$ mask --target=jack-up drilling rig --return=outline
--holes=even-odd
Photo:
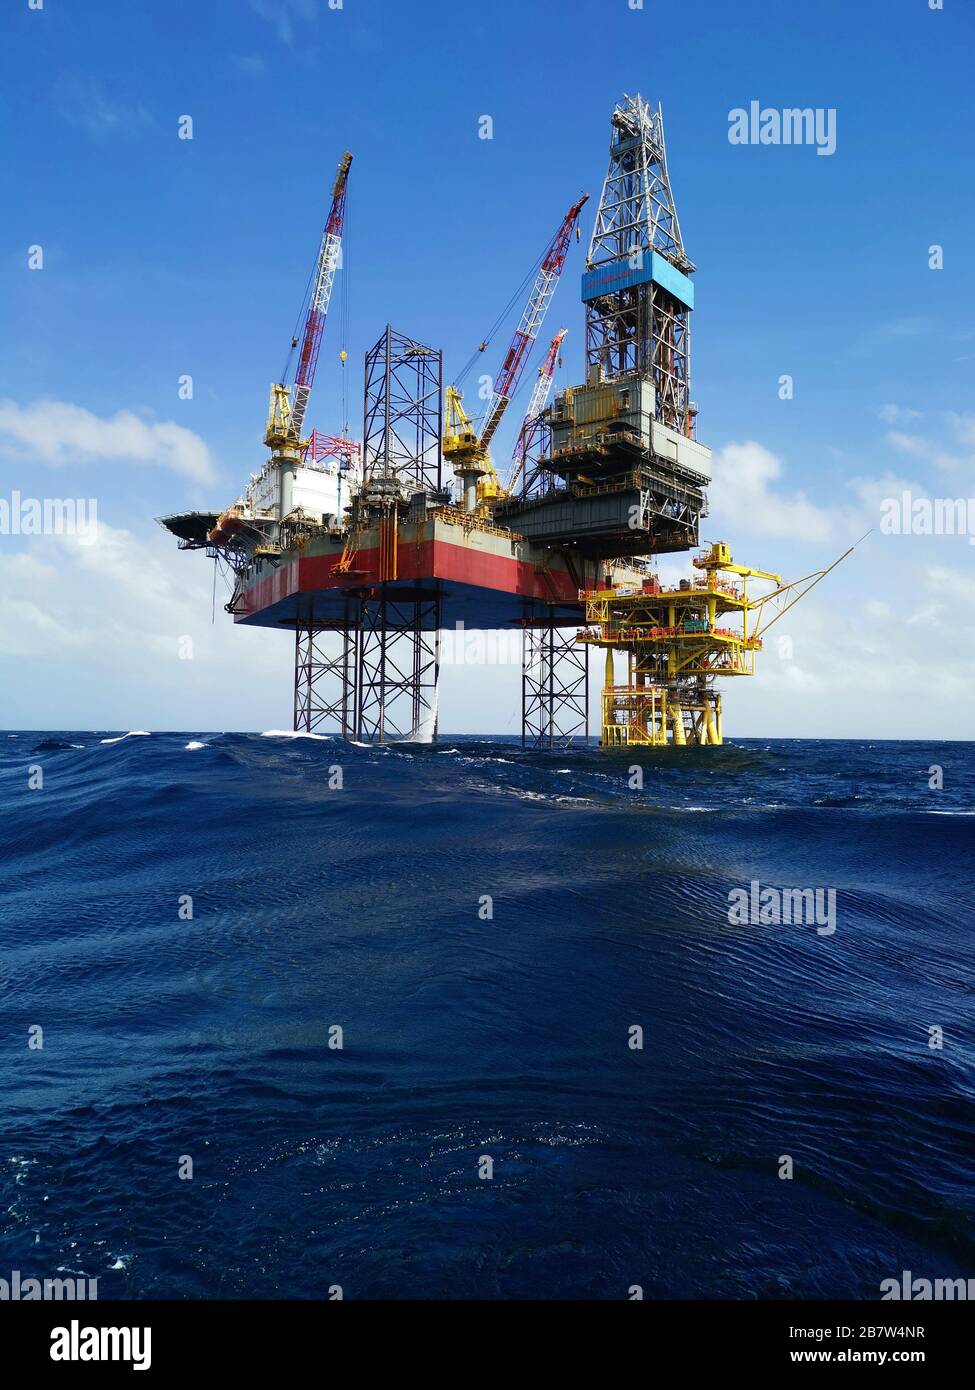
[[[362,452],[348,437],[301,436],[341,243],[350,154],[342,158],[325,227],[294,377],[274,384],[264,439],[272,455],[232,507],[221,513],[181,513],[161,521],[185,549],[200,549],[231,564],[235,583],[228,608],[237,622],[295,631],[295,729],[332,729],[361,742],[435,737],[441,629],[518,627],[523,632],[522,731],[524,744],[548,749],[589,738],[588,653],[594,645],[607,654],[601,725],[604,746],[719,744],[724,733],[716,678],[752,674],[764,631],[834,566],[785,584],[774,574],[737,564],[721,540],[693,559],[698,576],[664,588],[654,568],[654,556],[697,548],[712,468],[710,450],[696,439],[696,407],[691,397],[690,332],[694,287],[668,171],[662,112],[636,95],[614,106],[608,163],[581,281],[585,315],[585,381],[549,395],[565,329],[552,340],[536,381],[505,484],[490,461],[490,444],[524,373],[563,268],[585,196],[571,206],[536,269],[532,290],[478,425],[469,418],[456,385],[445,392],[440,351],[388,326],[366,355]],[[444,478],[445,460],[462,486],[459,499]],[[626,679],[617,682],[613,652],[626,658]]]

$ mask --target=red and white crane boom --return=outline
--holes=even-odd
[[[570,240],[581,210],[589,195],[585,194],[570,207],[542,260],[525,311],[513,337],[495,384],[478,440],[479,449],[486,451],[508,404],[516,390],[564,266]]]
[[[312,291],[292,387],[291,422],[295,436],[300,439],[308,401],[314,380],[320,346],[336,271],[340,263],[341,243],[344,220],[348,178],[352,155],[346,151],[342,157],[333,187],[331,208],[323,231]]]
[[[513,470],[506,488],[507,495],[512,494],[530,453],[540,433],[542,426],[541,417],[551,390],[563,340],[568,330],[563,328],[554,337],[538,370],[538,374],[513,453]]]

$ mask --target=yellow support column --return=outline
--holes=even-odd
[[[611,721],[613,721],[614,698],[612,692],[615,682],[614,671],[613,649],[608,647],[606,651],[605,672],[603,698],[603,721],[602,740],[603,746],[609,746],[618,739],[615,727],[611,728]]]

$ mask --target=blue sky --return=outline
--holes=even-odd
[[[309,419],[325,430],[339,427],[340,295],[348,293],[351,418],[361,426],[361,355],[387,323],[444,348],[447,377],[465,362],[580,190],[594,195],[582,225],[587,239],[605,165],[611,107],[627,91],[664,104],[672,176],[687,249],[698,268],[692,356],[699,436],[718,455],[708,534],[728,538],[740,559],[793,574],[816,568],[877,521],[877,499],[903,483],[934,496],[971,496],[975,455],[971,54],[975,15],[964,0],[821,0],[799,3],[621,0],[453,1],[344,0],[207,0],[207,4],[46,0],[40,12],[11,0],[2,19],[3,212],[0,362],[0,494],[96,496],[104,541],[84,553],[61,538],[0,536],[4,723],[15,726],[262,728],[287,724],[291,673],[287,638],[210,624],[210,564],[172,551],[151,518],[186,506],[228,503],[259,462],[268,382],[279,372],[314,257],[338,155],[353,150],[344,289],[337,287]],[[873,537],[795,613],[791,657],[768,656],[762,676],[727,695],[732,734],[971,736],[973,549],[963,537]],[[764,106],[836,108],[837,150],[729,144],[728,113],[755,100]],[[518,672],[446,672],[441,706],[447,729],[514,727]],[[575,246],[545,329],[567,326],[563,382],[580,379],[583,316],[577,290],[583,249]],[[922,718],[903,696],[924,683],[930,707]],[[225,678],[229,662],[259,674],[243,688]],[[174,660],[177,637],[194,634],[194,661]],[[43,246],[44,270],[27,270],[27,247]],[[944,270],[928,269],[929,245],[944,246]],[[794,376],[794,400],[778,398],[781,374]],[[194,399],[178,399],[178,378],[193,375]],[[477,139],[481,115],[493,116],[494,139]],[[191,114],[194,139],[177,139],[178,119]],[[61,412],[25,414],[37,401],[58,403]],[[25,653],[44,670],[24,673]]]

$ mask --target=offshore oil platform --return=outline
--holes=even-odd
[[[482,342],[458,380],[444,388],[441,352],[389,327],[365,357],[363,438],[304,430],[333,285],[341,270],[342,235],[352,156],[346,152],[339,165],[304,318],[282,381],[272,385],[264,441],[270,455],[233,504],[221,512],[186,512],[160,519],[185,550],[204,549],[232,578],[228,610],[237,623],[284,629],[295,633],[294,729],[327,730],[361,742],[428,741],[436,736],[441,634],[446,629],[518,628],[522,633],[522,736],[525,746],[550,748],[589,740],[589,648],[606,651],[600,727],[603,746],[721,744],[723,735],[718,677],[752,675],[763,632],[829,570],[787,584],[777,575],[736,564],[725,542],[715,543],[692,558],[696,576],[664,588],[654,570],[654,556],[696,549],[711,475],[711,451],[696,439],[697,408],[691,397],[690,324],[695,291],[668,174],[662,112],[637,97],[627,97],[613,110],[608,164],[581,280],[585,319],[585,381],[551,394],[566,330],[556,333],[542,356],[509,467],[497,470],[490,446],[525,374],[588,198],[577,198],[526,279],[531,289],[521,318],[476,419],[467,412],[460,384],[489,341]]]

